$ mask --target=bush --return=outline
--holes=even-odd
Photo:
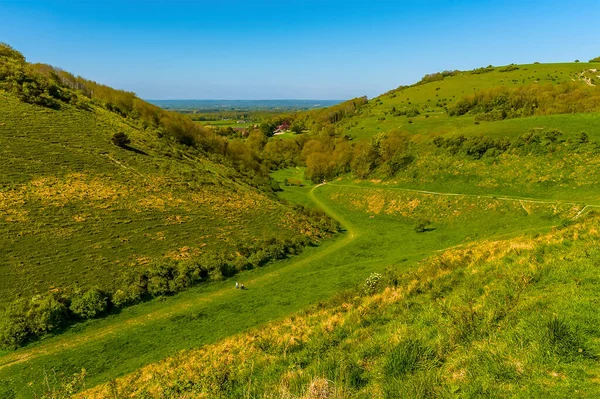
[[[122,132],[118,132],[113,135],[112,140],[113,144],[120,147],[124,147],[130,144],[132,142],[131,141],[127,135],[128,134],[126,134]]]
[[[431,223],[432,222],[427,219],[422,219],[418,220],[414,227],[414,231],[418,233],[426,232],[428,228],[428,227]]]
[[[364,295],[372,295],[379,287],[382,279],[382,275],[378,273],[372,273],[366,280],[364,284],[363,283],[362,291]]]
[[[74,315],[83,319],[93,318],[100,315],[106,311],[108,305],[106,296],[103,293],[96,289],[91,289],[83,293],[79,292],[75,294],[71,300],[71,303],[69,308]]]
[[[22,299],[16,301],[9,305],[5,311],[1,319],[0,330],[0,343],[2,347],[9,348],[16,348],[21,345],[47,333],[55,331],[65,325],[68,321],[69,316],[67,307],[64,298],[52,293],[46,296],[36,296],[29,301]]]
[[[37,296],[33,298],[30,304],[29,319],[30,330],[33,335],[40,336],[60,328],[65,324],[68,319],[68,309],[64,302],[58,297],[52,294],[45,297]]]
[[[520,69],[515,64],[511,64],[509,65],[499,69],[499,72],[508,72]]]
[[[591,63],[594,62],[600,62],[600,57],[595,57],[597,58],[594,58],[588,61]]]

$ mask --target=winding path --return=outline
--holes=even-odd
[[[118,323],[113,323],[103,327],[92,326],[89,330],[80,333],[76,336],[57,336],[30,348],[24,348],[0,357],[0,370],[43,356],[55,354],[112,336],[116,336],[120,330],[143,326],[152,322],[178,315],[196,305],[210,303],[216,299],[236,295],[235,290],[223,288],[216,291],[204,294],[200,297],[194,297],[185,299],[170,305],[166,304],[158,309],[142,315],[133,316]],[[299,268],[324,258],[344,248],[361,235],[360,230],[322,201],[315,195],[315,191],[325,184],[319,184],[311,189],[308,193],[308,197],[321,209],[328,215],[338,221],[347,233],[315,253],[301,257],[286,266],[247,280],[247,286],[258,286],[261,282],[266,283],[291,270]],[[502,196],[449,193],[399,188],[363,186],[331,183],[326,184],[335,187],[348,187],[356,189],[364,188],[394,190],[444,196],[461,196],[493,199],[507,201],[514,201],[549,204],[558,203],[583,206],[574,219],[579,218],[588,209],[599,205],[586,205],[582,203],[532,199]],[[442,251],[453,247],[448,247],[437,251]]]

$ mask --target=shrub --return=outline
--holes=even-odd
[[[418,233],[426,232],[428,227],[431,223],[432,222],[427,219],[422,219],[418,220],[414,227],[414,231]]]
[[[69,308],[74,315],[80,318],[85,319],[92,318],[100,315],[106,311],[108,305],[106,296],[103,293],[96,289],[91,289],[83,293],[79,292],[75,294],[71,300],[71,303]]]
[[[29,315],[29,329],[33,335],[39,336],[57,329],[63,326],[68,319],[68,309],[64,302],[58,297],[52,294],[45,297],[37,296],[33,298],[30,304]]]
[[[54,331],[63,326],[68,322],[69,314],[63,298],[51,293],[46,296],[36,296],[29,301],[22,299],[16,301],[9,305],[5,311],[0,323],[0,343],[2,347],[11,348],[15,348],[23,344],[47,333]]]
[[[378,273],[372,273],[366,280],[364,284],[363,283],[362,292],[366,295],[370,295],[374,293],[378,288],[380,285],[382,279],[382,275]]]
[[[520,69],[515,64],[511,64],[509,65],[499,69],[499,72],[508,72]]]
[[[132,142],[131,141],[127,135],[128,134],[126,134],[122,132],[118,132],[113,135],[112,140],[113,144],[120,147],[124,147],[130,144]]]
[[[600,62],[600,56],[595,58],[594,58],[588,61],[591,62]]]
[[[30,339],[30,334],[27,317],[28,304],[26,300],[20,299],[10,304],[8,308],[4,312],[3,316],[0,320],[0,340],[4,348],[16,348],[26,342]]]

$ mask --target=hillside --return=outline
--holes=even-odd
[[[488,133],[490,127],[485,125],[474,126],[475,117],[453,118],[448,115],[447,109],[452,107],[464,97],[489,90],[497,90],[503,87],[510,90],[526,87],[544,87],[562,84],[573,84],[584,89],[593,87],[585,80],[585,76],[594,74],[588,71],[600,69],[599,63],[564,63],[562,64],[538,64],[499,66],[476,69],[469,71],[448,71],[427,75],[420,81],[410,86],[402,86],[370,100],[356,114],[341,120],[338,125],[344,128],[345,133],[359,138],[371,136],[375,133],[399,128],[412,134],[435,135],[456,133],[465,129],[472,135]],[[493,126],[494,134],[509,134],[510,127]],[[556,128],[566,127],[567,123],[563,123]],[[595,77],[594,84],[600,79]]]
[[[196,146],[183,141],[190,133],[179,127],[176,133],[170,133],[169,121],[181,118],[153,108],[130,94],[103,87],[104,94],[113,98],[114,104],[91,95],[88,89],[98,85],[77,77],[77,84],[64,84],[39,71],[55,71],[51,67],[27,64],[19,53],[6,46],[0,47],[0,155],[3,161],[0,167],[0,266],[3,278],[0,284],[0,308],[8,308],[0,335],[4,345],[21,344],[65,325],[63,313],[75,297],[100,296],[95,309],[81,309],[74,319],[83,319],[151,297],[177,292],[199,282],[218,281],[237,273],[298,252],[307,244],[315,244],[336,230],[327,218],[280,204],[271,192],[258,189],[262,183],[235,169],[232,158],[216,152],[205,143],[218,141],[200,131],[194,131]],[[35,326],[19,319],[28,311],[46,320]],[[120,96],[134,99],[135,109],[115,106]],[[125,145],[114,145],[114,133],[125,134],[131,142]],[[149,109],[146,119],[138,116],[144,106]],[[161,117],[154,127],[147,120]]]

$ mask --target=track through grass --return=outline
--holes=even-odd
[[[476,238],[471,231],[479,226],[468,226],[464,229],[453,228],[449,239],[443,231],[422,235],[414,234],[411,225],[393,218],[378,217],[372,220],[365,214],[347,209],[344,204],[331,199],[329,195],[342,187],[334,182],[313,187],[305,192],[306,197],[330,216],[338,220],[345,231],[343,235],[318,247],[310,248],[295,258],[242,274],[239,278],[249,289],[243,292],[233,289],[231,281],[197,287],[174,296],[153,301],[135,306],[103,320],[94,320],[76,327],[62,334],[0,357],[0,379],[23,385],[19,392],[26,397],[31,395],[25,387],[28,382],[40,380],[45,370],[55,369],[60,374],[70,374],[86,367],[89,377],[88,386],[101,383],[173,354],[180,350],[204,345],[270,321],[280,319],[318,301],[327,299],[344,288],[355,286],[372,272],[394,263],[408,269],[424,257],[444,249],[464,245]],[[481,236],[489,239],[505,235],[523,234],[524,229],[520,226],[481,231]],[[549,221],[532,226],[530,231],[539,231],[550,227]],[[360,186],[345,187],[356,191]]]

